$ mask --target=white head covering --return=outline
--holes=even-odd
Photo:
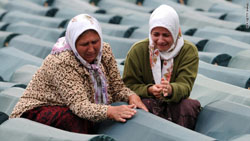
[[[81,14],[77,16],[73,18],[72,18],[67,27],[66,34],[66,41],[71,47],[76,57],[84,64],[86,64],[86,62],[78,53],[75,45],[76,41],[81,34],[86,31],[91,29],[96,31],[100,37],[101,41],[101,46],[100,51],[96,59],[97,59],[97,62],[96,62],[98,65],[101,59],[103,44],[101,27],[98,22],[95,18],[90,16],[90,15],[85,14]]]
[[[170,81],[172,71],[173,67],[174,57],[177,56],[183,45],[184,45],[184,41],[180,30],[179,19],[178,15],[175,10],[171,7],[167,5],[162,5],[160,6],[154,10],[150,17],[149,24],[149,42],[150,58],[150,62],[153,74],[154,80],[156,84],[160,84],[162,78],[168,81]],[[161,27],[165,28],[169,30],[173,38],[174,42],[170,48],[167,51],[161,52],[156,48],[155,47],[153,40],[152,42],[151,33],[153,28],[155,28],[156,27]],[[161,67],[161,60],[164,60],[162,70]]]
[[[100,103],[102,103],[107,104],[108,100],[107,93],[107,85],[105,77],[103,74],[102,70],[100,68],[100,64],[102,55],[103,43],[101,27],[98,21],[93,17],[87,14],[80,14],[71,19],[67,27],[66,32],[66,37],[59,38],[57,42],[54,46],[52,50],[51,54],[57,54],[63,51],[70,50],[72,50],[77,58],[79,59],[82,64],[86,67],[89,72],[94,85],[95,93],[95,102],[99,104]],[[75,44],[79,36],[87,30],[93,30],[97,32],[100,38],[101,42],[101,44],[100,51],[93,64],[90,64],[79,55],[76,49],[76,48]],[[101,86],[98,85],[99,80],[101,82]]]

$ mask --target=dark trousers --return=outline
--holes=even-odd
[[[85,119],[83,119],[79,117],[72,113],[72,112],[68,107],[56,106],[45,106],[43,107],[38,107],[28,111],[27,111],[21,115],[22,118],[26,118],[37,122],[51,126],[57,128],[68,131],[78,133],[90,134],[94,133],[94,130],[93,129],[94,123]]]
[[[185,127],[190,129],[193,130],[195,129],[195,126],[198,115],[200,111],[201,106],[199,101],[191,99],[183,99],[181,102],[177,103],[167,104],[166,102],[162,102],[156,99],[150,98],[145,98],[141,100],[146,106],[148,108],[149,112],[154,114],[158,116],[168,120]]]

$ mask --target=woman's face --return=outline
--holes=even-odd
[[[100,51],[101,44],[101,40],[97,32],[93,30],[88,30],[79,36],[76,42],[76,49],[79,54],[83,59],[89,63],[93,63],[93,62],[96,58]]]
[[[163,27],[156,27],[152,29],[151,33],[151,37],[156,48],[160,50],[159,51],[163,52],[168,50],[172,45],[174,41],[173,42],[173,38],[171,34],[168,29],[167,29]]]

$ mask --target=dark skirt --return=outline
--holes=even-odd
[[[146,99],[142,99],[142,101],[146,106],[148,108],[149,112],[153,113],[153,114],[168,120],[192,130],[196,129],[195,128],[196,121],[201,108],[200,102],[196,100],[190,99],[183,99],[180,103],[176,103],[168,104],[165,102],[161,102],[155,99],[151,98],[144,98]]]
[[[85,119],[79,117],[72,113],[72,112],[68,107],[56,106],[44,106],[42,107],[38,107],[28,111],[27,111],[21,115],[22,118],[26,118],[43,124],[47,125],[64,130],[77,133],[92,134],[94,134],[95,133],[94,128],[94,123]]]

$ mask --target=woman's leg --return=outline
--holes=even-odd
[[[190,99],[184,99],[179,103],[173,103],[171,104],[163,103],[155,99],[151,98],[144,98],[146,99],[142,99],[142,101],[148,109],[150,113],[154,113],[153,114],[180,125],[190,129],[194,130],[197,118],[201,108],[200,102],[196,100]]]
[[[68,107],[56,106],[46,106],[42,107],[38,107],[34,109],[27,111],[21,115],[22,118],[26,118],[37,122],[51,126],[57,128],[68,131],[73,132],[80,133],[89,134],[93,133],[93,122],[83,119],[79,117],[72,113],[72,112]]]
[[[164,107],[163,103],[155,99],[151,98],[143,98],[142,101],[149,111],[151,113],[160,117],[167,119],[166,115],[164,113],[165,105]]]
[[[166,112],[170,115],[173,122],[190,129],[194,130],[195,128],[196,121],[201,108],[200,102],[196,100],[190,99],[183,99],[180,103],[176,103],[167,105]]]

